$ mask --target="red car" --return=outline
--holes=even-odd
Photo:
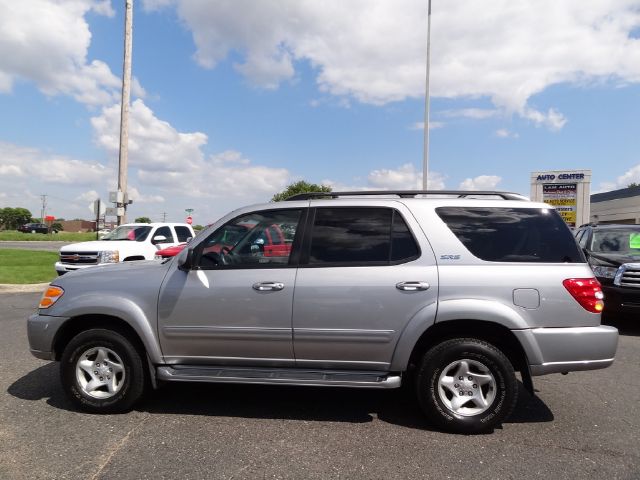
[[[161,259],[165,259],[176,255],[183,249],[184,249],[187,244],[186,242],[159,250],[155,254],[155,260]]]
[[[289,256],[291,249],[291,244],[286,243],[284,234],[280,228],[276,225],[272,225],[263,231],[261,244],[263,249],[263,256]],[[214,244],[209,247],[205,247],[204,253],[212,252],[219,253],[224,247],[231,248],[250,230],[255,226],[242,224],[234,226],[234,230],[226,230],[223,234],[224,238],[215,238],[210,241]],[[157,251],[155,255],[155,259],[165,259],[176,255],[186,247],[187,243],[180,244]]]

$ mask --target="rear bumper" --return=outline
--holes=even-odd
[[[525,350],[529,363],[531,374],[535,376],[555,373],[605,368],[611,365],[614,361],[618,340],[618,332],[616,328],[608,326],[598,326],[596,327],[541,328],[513,331]]]

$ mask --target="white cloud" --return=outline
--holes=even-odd
[[[345,185],[344,183],[331,180],[323,180],[321,184],[331,186],[334,191],[385,190],[422,190],[422,172],[417,170],[413,164],[407,163],[395,169],[377,169],[370,172],[367,176],[366,183],[361,179],[355,179],[356,186]],[[445,177],[441,174],[437,172],[430,172],[428,180],[428,189],[437,190],[445,189]]]
[[[66,94],[85,104],[94,105],[110,103],[119,98],[120,79],[112,73],[106,63],[98,60],[89,61],[87,57],[91,34],[85,16],[90,12],[101,15],[114,16],[110,0],[32,0],[26,1],[0,0],[0,93],[9,93],[18,80],[28,80],[34,82],[42,92],[48,95]],[[138,85],[135,92],[143,94],[143,90]]]
[[[272,89],[280,82],[294,77],[296,62],[307,61],[317,70],[317,82],[321,91],[376,105],[424,95],[426,2],[419,0],[324,0],[262,0],[258,2],[225,0],[143,0],[144,6],[151,10],[175,4],[179,16],[191,30],[196,48],[194,58],[204,67],[213,68],[233,50],[243,56],[244,62],[236,68],[251,81]],[[586,85],[596,82],[640,83],[640,40],[630,37],[630,32],[640,25],[640,11],[636,0],[567,0],[560,2],[556,0],[495,0],[491,2],[458,0],[454,2],[438,2],[433,6],[431,92],[434,97],[467,98],[489,97],[498,109],[508,115],[514,113],[553,130],[561,129],[567,119],[552,108],[543,113],[528,106],[530,98],[550,86],[564,83]]]
[[[243,198],[248,202],[266,201],[275,193],[284,188],[291,176],[287,169],[254,165],[238,151],[229,150],[206,157],[203,151],[208,139],[203,132],[181,133],[166,121],[160,120],[142,100],[135,100],[130,109],[129,155],[130,177],[139,180],[141,190],[144,186],[145,191],[130,191],[131,198],[140,202],[161,203],[168,195],[202,199],[236,197]],[[120,109],[119,104],[103,108],[100,115],[91,119],[96,143],[110,153],[114,163],[118,156]],[[161,192],[152,194],[147,191]]]
[[[490,175],[481,175],[474,178],[468,178],[461,182],[459,186],[459,190],[495,190],[497,186],[502,179],[500,176]]]
[[[92,202],[100,198],[100,197],[99,193],[95,190],[90,190],[85,192],[84,192],[76,197],[76,200],[81,201],[87,201]]]
[[[130,108],[128,152],[131,167],[146,170],[163,171],[181,169],[190,169],[197,163],[202,162],[203,154],[200,148],[207,143],[207,135],[201,132],[185,133],[180,133],[168,122],[158,119],[150,108],[146,106],[143,100],[138,99],[133,102]],[[117,104],[103,108],[101,114],[91,119],[96,144],[109,152],[114,159],[118,159],[119,143],[120,105]]]
[[[498,129],[495,133],[496,136],[500,138],[519,138],[519,134],[508,130],[509,129]]]
[[[89,185],[101,181],[104,176],[110,175],[111,171],[100,163],[84,161],[63,156],[46,153],[34,148],[23,147],[0,141],[0,173],[3,173],[1,183],[12,190],[18,182],[26,183],[35,180],[44,181],[51,184],[72,185]]]
[[[600,183],[599,188],[591,193],[597,193],[619,189],[626,188],[629,184],[634,183],[640,184],[640,164],[637,164],[628,170],[623,174],[617,177],[615,181],[605,182]]]

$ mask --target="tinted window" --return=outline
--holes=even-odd
[[[170,228],[168,226],[164,226],[157,229],[153,235],[152,244],[174,243],[173,242],[173,235]],[[159,236],[163,236],[167,238],[165,240],[157,241],[153,239]]]
[[[555,210],[551,209],[507,208],[484,208],[443,207],[435,209],[438,215],[471,253],[482,260],[506,262],[548,262],[555,263],[564,262],[575,263],[584,262],[584,258],[568,228]]]
[[[392,247],[391,254],[391,260],[396,262],[416,258],[419,256],[419,249],[409,229],[401,215],[397,212],[394,212],[393,219]]]
[[[388,262],[390,251],[390,242],[392,210],[388,209],[366,208],[317,208],[315,216],[311,241],[309,264],[334,263],[353,263]]]
[[[301,210],[285,210],[256,212],[238,217],[215,231],[203,242],[199,244],[200,256],[199,265],[204,268],[234,268],[252,266],[279,266],[288,265],[293,243],[300,219]]]
[[[579,239],[579,244],[581,248],[586,248],[589,237],[589,230],[587,230],[585,229]]]
[[[640,229],[636,228],[622,228],[618,229],[610,229],[594,230],[591,243],[590,250],[601,253],[611,253],[629,255],[636,255],[640,254]]]
[[[176,226],[175,228],[176,234],[178,238],[178,242],[187,242],[188,240],[189,239],[193,237],[193,235],[189,229],[189,228],[182,226]]]

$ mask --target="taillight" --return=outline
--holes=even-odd
[[[563,281],[563,285],[582,307],[588,311],[594,313],[598,313],[602,312],[604,305],[603,299],[604,297],[600,283],[594,278],[571,278]]]

